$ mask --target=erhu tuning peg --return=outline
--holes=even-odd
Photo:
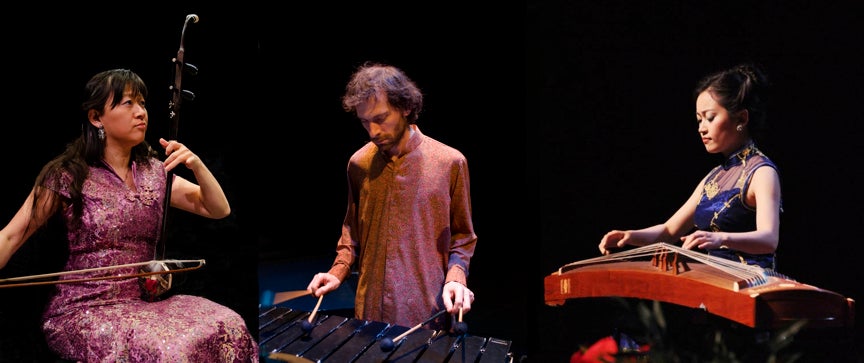
[[[190,63],[185,63],[184,66],[184,71],[190,75],[194,76],[198,74],[198,67]]]
[[[181,93],[181,95],[185,101],[186,100],[191,101],[195,99],[195,94],[192,92],[188,90],[182,90]]]

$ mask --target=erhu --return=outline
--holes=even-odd
[[[172,288],[173,279],[168,266],[160,261],[165,255],[165,243],[167,232],[168,213],[170,205],[171,193],[174,171],[167,172],[166,189],[163,205],[162,231],[154,251],[154,260],[140,269],[141,273],[162,271],[163,273],[149,275],[138,278],[142,289],[142,296],[145,300],[152,301]],[[197,75],[198,69],[193,65],[185,62],[184,57],[185,50],[184,42],[187,26],[191,23],[198,23],[199,17],[195,14],[188,14],[185,19],[181,32],[179,49],[176,56],[172,60],[174,67],[174,82],[169,88],[171,92],[171,98],[169,102],[169,113],[170,119],[168,135],[168,140],[177,140],[179,121],[179,109],[183,100],[193,100],[196,96],[190,91],[182,88],[182,76],[186,72],[193,76]]]
[[[142,290],[142,298],[149,301],[153,301],[171,288],[173,280],[172,273],[183,272],[199,269],[205,265],[205,260],[164,260],[167,217],[170,204],[173,171],[169,171],[167,176],[165,197],[163,207],[162,231],[154,249],[154,260],[128,264],[42,274],[0,279],[0,289],[5,288],[64,283],[72,283],[114,279],[133,278],[137,277]],[[185,19],[181,34],[179,50],[176,57],[172,59],[174,66],[174,82],[171,86],[172,96],[169,104],[170,112],[169,139],[176,140],[179,120],[179,109],[182,100],[193,100],[195,96],[191,91],[185,90],[181,87],[182,75],[187,72],[194,76],[198,72],[197,67],[184,61],[184,40],[186,28],[190,23],[198,23],[199,17],[195,14],[188,14]],[[101,276],[97,277],[75,276],[83,273],[123,268],[139,266],[139,273]],[[69,277],[62,280],[55,279],[61,276]]]

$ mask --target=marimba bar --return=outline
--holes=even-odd
[[[307,333],[302,328],[302,321],[309,318],[310,313],[279,306],[270,306],[259,310],[259,348],[262,357],[291,357],[283,360],[290,362],[376,363],[385,362],[458,363],[513,363],[513,358],[510,349],[511,342],[499,339],[478,337],[467,334],[457,335],[448,332],[425,329],[417,329],[398,341],[392,350],[385,351],[379,346],[382,338],[399,336],[412,328],[402,326],[317,313],[312,323],[314,327]]]

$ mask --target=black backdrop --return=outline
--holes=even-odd
[[[167,134],[169,87],[173,82],[171,58],[177,54],[184,16],[195,12],[201,20],[188,26],[185,37],[185,60],[199,67],[198,76],[183,75],[183,87],[197,94],[195,100],[182,103],[178,137],[204,160],[222,183],[234,210],[230,217],[215,222],[173,211],[169,223],[168,258],[205,258],[206,268],[185,274],[176,292],[202,295],[239,311],[257,335],[258,295],[256,269],[259,260],[332,256],[345,208],[345,166],[348,158],[367,138],[358,120],[341,109],[340,97],[351,72],[364,60],[382,61],[402,67],[426,93],[426,108],[419,123],[425,133],[459,149],[469,158],[476,227],[480,239],[469,280],[479,299],[466,319],[475,335],[513,340],[514,350],[527,351],[528,288],[539,281],[529,281],[528,266],[535,261],[517,248],[539,242],[521,238],[531,225],[522,218],[525,202],[524,72],[521,7],[494,9],[500,17],[491,17],[485,5],[384,3],[348,5],[325,3],[272,7],[246,2],[229,6],[177,6],[170,8],[111,6],[56,10],[44,14],[36,10],[7,13],[2,26],[9,64],[5,79],[7,91],[5,142],[0,147],[4,162],[0,207],[0,220],[9,220],[23,202],[39,169],[80,132],[79,104],[84,83],[93,73],[113,67],[133,68],[150,87],[148,142]],[[39,330],[39,315],[49,287],[0,288],[0,361],[52,361]],[[0,278],[59,270],[62,257],[56,235],[48,234],[28,242],[0,273]]]
[[[365,5],[307,4],[302,10],[248,3],[223,7],[183,5],[165,9],[116,6],[43,10],[27,3],[21,11],[4,13],[6,111],[1,151],[5,171],[0,182],[0,220],[11,218],[20,205],[40,167],[80,132],[78,106],[82,85],[95,71],[126,66],[141,74],[150,87],[150,142],[167,133],[168,90],[184,16],[196,12],[202,19],[186,31],[186,60],[201,68],[198,77],[184,77],[184,86],[198,96],[181,107],[179,138],[204,159],[223,184],[235,212],[223,221],[207,221],[178,213],[172,218],[168,253],[180,258],[206,258],[207,268],[189,274],[178,291],[204,295],[239,311],[253,330],[257,323],[256,265],[259,260],[331,254],[344,210],[344,167],[349,155],[366,140],[357,119],[342,111],[338,99],[353,68],[365,59],[389,62],[404,68],[426,93],[427,108],[419,123],[424,132],[465,152],[471,168],[474,215],[479,241],[469,280],[479,299],[466,319],[475,335],[513,340],[514,354],[539,362],[563,362],[570,353],[610,331],[595,318],[606,313],[604,307],[582,310],[544,306],[542,278],[566,263],[596,256],[599,237],[611,228],[640,227],[662,222],[674,211],[717,159],[706,153],[695,134],[690,91],[698,76],[744,59],[762,62],[778,87],[771,115],[772,135],[762,148],[780,165],[785,204],[779,260],[781,272],[802,281],[858,299],[863,272],[856,267],[861,202],[854,177],[862,129],[857,110],[861,79],[861,7],[776,1],[724,3],[722,7],[684,2],[608,2],[528,1],[526,9],[519,4],[387,4]],[[0,289],[0,361],[51,361],[38,330],[38,315],[46,288]],[[4,277],[57,270],[56,238],[44,236],[26,245],[0,274]]]
[[[687,2],[671,1],[651,2],[611,1],[595,2],[529,1],[526,31],[527,69],[528,174],[537,194],[542,246],[534,281],[566,263],[597,256],[599,239],[610,229],[640,228],[664,222],[686,199],[699,181],[720,159],[705,152],[697,134],[691,91],[701,75],[744,61],[761,63],[776,85],[769,117],[770,137],[760,146],[779,164],[785,211],[781,218],[781,239],[778,252],[778,271],[797,280],[860,300],[862,292],[862,271],[857,264],[857,252],[862,251],[858,230],[862,223],[860,187],[856,176],[863,126],[859,112],[863,76],[861,58],[861,6],[777,1]],[[612,329],[592,327],[598,312],[564,307],[540,307],[534,320],[541,329],[540,350],[550,361],[562,361],[581,345],[610,333]],[[810,352],[802,358],[807,361],[861,360],[861,353],[849,353],[848,340],[844,347],[815,341],[815,347],[791,347]],[[862,344],[860,328],[855,328],[855,347]]]

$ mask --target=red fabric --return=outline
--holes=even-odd
[[[588,348],[584,348],[572,354],[570,359],[570,363],[609,363],[618,361],[616,357],[618,353],[618,344],[613,336],[608,336],[598,340]],[[639,347],[639,354],[647,354],[649,347],[647,344]],[[636,361],[635,358],[629,361]]]
[[[572,354],[570,359],[570,363],[588,363],[611,362],[616,361],[614,356],[618,351],[617,343],[611,335],[600,339],[586,349],[583,349]]]

